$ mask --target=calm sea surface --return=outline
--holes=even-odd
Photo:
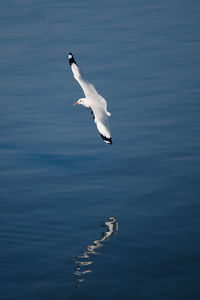
[[[75,1],[57,0],[1,0],[0,21],[0,180],[0,300],[122,300],[171,300],[200,299],[200,89],[200,1],[158,0]],[[112,114],[110,124],[114,145],[107,145],[101,140],[89,111],[82,107],[72,107],[73,102],[82,97],[84,93],[73,77],[67,59],[68,52],[73,53],[85,76],[108,101],[108,109]]]

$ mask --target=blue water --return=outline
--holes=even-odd
[[[0,62],[1,66],[0,79],[0,229],[0,270],[0,299],[5,300],[62,300],[99,300],[200,299],[200,153],[200,34],[200,1],[117,0],[104,1],[2,0],[0,14]],[[100,137],[90,114],[84,107],[72,107],[72,103],[83,96],[82,90],[73,77],[67,61],[68,52],[72,52],[86,78],[94,84],[99,93],[107,99],[108,109],[112,114],[110,124],[114,145],[106,145]]]

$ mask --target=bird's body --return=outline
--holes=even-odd
[[[70,52],[68,56],[70,66],[73,73],[74,77],[78,82],[82,88],[86,98],[82,98],[75,102],[74,105],[79,104],[80,104],[87,108],[91,109],[91,112],[93,116],[94,121],[101,136],[106,143],[111,144],[112,144],[112,139],[109,128],[108,123],[108,116],[112,116],[111,115],[107,110],[107,103],[105,99],[100,95],[98,93],[92,84],[85,80],[82,75],[78,66],[75,61],[73,56]]]

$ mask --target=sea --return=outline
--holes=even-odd
[[[200,16],[200,2],[196,0],[100,0],[1,0],[0,21],[0,223],[0,300],[177,300],[200,299]],[[74,108],[73,103],[84,96],[82,89],[73,76],[68,61],[68,52],[73,53],[75,59],[85,77],[107,101],[113,145],[108,145],[101,139],[89,110],[79,105]]]

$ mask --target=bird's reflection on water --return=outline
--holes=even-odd
[[[112,235],[114,235],[118,229],[118,223],[115,217],[109,217],[109,221],[102,223],[101,227],[105,228],[105,231],[101,233],[101,238],[93,241],[92,244],[87,245],[85,250],[82,255],[81,255],[74,259],[75,266],[75,270],[74,274],[76,277],[76,282],[77,282],[75,286],[76,288],[80,287],[80,284],[85,281],[84,276],[85,274],[93,272],[92,271],[90,267],[93,263],[92,259],[92,255],[96,255],[101,254],[98,249],[102,247],[103,247],[105,241],[108,241]]]

